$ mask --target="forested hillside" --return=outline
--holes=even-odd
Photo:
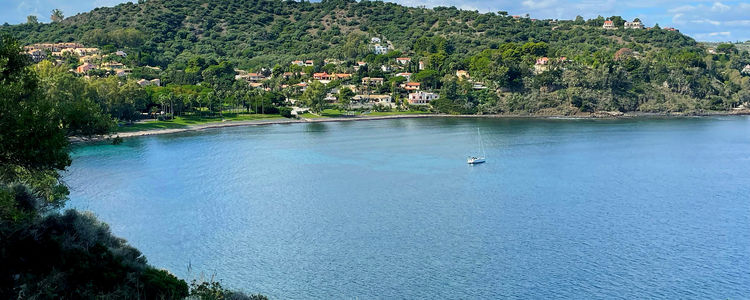
[[[325,70],[342,72],[359,60],[378,66],[401,55],[427,63],[424,69],[407,66],[423,84],[443,96],[431,106],[438,111],[452,113],[536,113],[569,114],[599,111],[694,112],[710,110],[728,111],[750,101],[750,77],[740,72],[750,61],[748,53],[730,45],[712,53],[703,45],[676,31],[655,27],[646,29],[623,29],[624,20],[618,16],[585,20],[579,17],[574,20],[536,20],[528,17],[508,16],[506,12],[482,13],[445,7],[430,9],[409,7],[378,1],[329,0],[318,3],[271,0],[150,0],[97,9],[50,24],[25,24],[1,27],[0,32],[9,33],[27,44],[42,42],[79,42],[109,51],[124,49],[131,54],[123,61],[131,66],[159,66],[163,71],[158,75],[166,84],[200,84],[203,80],[198,72],[205,70],[206,61],[251,71],[272,70],[275,75],[290,70],[289,61],[301,59],[315,60],[314,72]],[[453,76],[457,70],[467,70],[474,80],[487,86],[494,93],[476,92]],[[368,43],[373,36],[391,42],[393,53],[374,55]],[[356,73],[353,82],[363,77],[396,77],[372,68]],[[345,62],[342,66],[325,69],[324,59],[337,59]],[[265,85],[279,92],[287,81],[277,79]],[[618,30],[602,30],[605,19],[613,21]],[[551,65],[535,69],[538,59],[548,57]],[[397,94],[392,89],[380,92]]]

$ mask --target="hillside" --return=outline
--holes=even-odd
[[[441,7],[431,9],[408,7],[386,2],[334,0],[317,3],[269,0],[219,1],[193,0],[150,0],[97,9],[68,18],[59,23],[3,26],[0,32],[9,33],[27,44],[42,42],[79,42],[108,51],[124,49],[131,54],[124,62],[131,66],[158,66],[166,71],[158,75],[165,83],[196,84],[203,80],[197,75],[185,80],[183,75],[197,67],[195,59],[211,62],[226,61],[236,68],[252,71],[273,68],[275,74],[291,70],[289,62],[302,59],[315,60],[315,65],[310,71],[321,72],[325,59],[341,59],[345,64],[324,70],[338,72],[351,72],[354,62],[364,61],[372,65],[386,65],[399,55],[426,62],[424,70],[408,64],[403,70],[418,73],[423,85],[445,97],[432,105],[437,111],[461,113],[536,113],[569,114],[598,111],[690,112],[710,110],[730,110],[750,101],[750,80],[740,72],[750,61],[749,53],[734,48],[710,55],[705,46],[678,32],[659,28],[641,29],[622,29],[624,20],[617,16],[608,17],[619,30],[602,30],[605,18],[566,20],[537,20],[526,17],[508,16],[506,12],[484,13]],[[458,70],[467,70],[473,79],[497,93],[480,93],[462,85],[453,75]],[[389,42],[393,51],[383,55],[374,54],[369,42],[374,36]],[[353,83],[365,76],[393,78],[395,74],[371,69],[355,73]],[[277,80],[270,84],[272,91],[301,80]],[[548,57],[550,65],[535,66]],[[398,91],[384,89],[378,91],[397,95]]]

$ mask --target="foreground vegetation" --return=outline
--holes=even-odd
[[[61,212],[68,195],[68,188],[60,179],[60,173],[70,165],[67,133],[87,134],[107,131],[110,125],[108,118],[100,116],[100,111],[91,112],[91,107],[77,101],[65,101],[65,96],[50,97],[49,77],[44,76],[45,69],[31,67],[27,55],[22,55],[18,43],[9,37],[3,37],[0,41],[0,132],[0,267],[0,299],[181,299],[190,295],[203,299],[266,299],[261,295],[250,296],[226,290],[214,282],[193,282],[189,284],[166,271],[150,266],[143,255],[124,240],[112,235],[107,225],[97,220],[93,215],[72,210]],[[67,95],[86,91],[60,88]]]

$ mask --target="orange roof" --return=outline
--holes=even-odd
[[[406,83],[406,86],[420,86],[420,83],[416,82],[410,82]]]
[[[613,21],[609,20],[608,20],[603,23],[605,24],[613,24]]]

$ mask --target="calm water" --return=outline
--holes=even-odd
[[[420,119],[230,128],[194,133],[129,139],[122,145],[92,145],[75,147],[73,164],[65,178],[72,190],[69,206],[92,211],[146,255],[151,263],[187,279],[213,273],[228,287],[284,299],[333,298],[578,298],[647,298],[750,299],[750,117],[719,117],[709,118],[619,120],[514,120]],[[487,149],[488,163],[472,167],[465,164],[465,156],[477,153],[476,127],[481,130]]]

